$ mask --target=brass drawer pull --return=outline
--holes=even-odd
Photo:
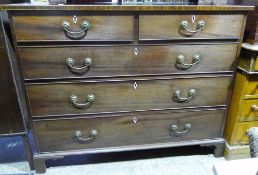
[[[72,58],[67,58],[65,64],[66,62],[66,64],[71,72],[77,74],[81,74],[87,72],[90,68],[90,67],[92,64],[92,59],[90,58],[85,58],[83,61],[83,65],[80,67],[76,67],[75,64],[75,60]]]
[[[170,130],[171,128],[171,132],[176,136],[182,136],[188,134],[190,132],[192,125],[190,123],[186,123],[184,127],[184,129],[185,130],[181,131],[176,130],[178,129],[178,126],[176,124],[172,124]]]
[[[257,112],[258,110],[258,106],[256,105],[252,105],[251,108],[253,112]]]
[[[179,55],[177,58],[177,64],[180,68],[181,69],[185,70],[190,68],[196,65],[200,62],[200,55],[194,55],[192,59],[192,63],[191,64],[187,64],[183,61],[185,61],[185,56],[183,55]]]
[[[180,27],[179,28],[181,33],[187,36],[192,36],[196,34],[202,30],[204,29],[205,25],[206,24],[204,20],[200,20],[200,22],[199,20],[196,26],[196,29],[195,30],[191,30],[188,25],[188,21],[183,21],[180,23]]]
[[[62,25],[61,23],[61,28],[68,37],[72,39],[80,39],[86,35],[88,30],[89,30],[90,26],[89,22],[85,21],[83,21],[80,25],[81,30],[79,31],[71,31],[70,27],[70,23],[66,21],[63,21]]]
[[[173,96],[175,101],[180,102],[186,102],[193,99],[196,94],[196,90],[194,89],[190,89],[188,92],[188,97],[181,97],[181,91],[179,90],[175,90],[174,92],[174,96]]]
[[[80,130],[76,130],[74,133],[74,137],[78,143],[88,143],[94,140],[98,134],[97,130],[91,130],[89,134],[89,137],[88,138],[84,138],[80,137],[82,136],[82,134]]]
[[[92,94],[88,94],[90,95],[87,95],[86,99],[86,103],[78,103],[79,99],[76,95],[71,95],[70,97],[70,101],[73,105],[76,109],[77,108],[81,109],[87,107],[88,107],[94,102],[95,98],[96,97]]]

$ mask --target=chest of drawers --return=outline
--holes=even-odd
[[[245,132],[252,127],[257,126],[257,88],[258,82],[257,77],[253,75],[249,75],[245,72],[239,70],[236,76],[235,87],[233,93],[231,106],[230,107],[228,119],[226,125],[225,132],[225,136],[227,141],[229,145],[248,145],[248,138]]]
[[[242,46],[239,65],[232,97],[232,103],[231,103],[227,121],[225,129],[225,137],[230,147],[231,146],[248,145],[249,142],[247,134],[247,130],[253,127],[258,127],[258,121],[257,112],[258,94],[257,89],[258,85],[257,68],[257,63],[256,59],[258,54],[256,45],[252,45],[245,43]],[[230,154],[230,151],[227,152]]]
[[[34,155],[36,169],[39,173],[45,171],[44,161],[47,159],[60,158],[67,155],[89,153],[125,151],[191,145],[216,146],[215,155],[223,154],[224,142],[222,136],[224,124],[236,62],[244,28],[247,11],[253,7],[221,6],[208,6],[200,8],[196,6],[43,6],[38,8],[33,6],[24,6],[28,11],[23,11],[9,6],[9,13],[17,57],[20,62],[26,90],[32,129],[38,152]]]
[[[228,144],[225,150],[225,155],[226,159],[234,159],[250,157],[249,141],[246,133],[249,128],[258,126],[257,119],[256,104],[257,106],[257,90],[258,80],[257,75],[258,65],[257,58],[258,54],[257,39],[258,29],[257,25],[258,17],[258,1],[248,1],[243,0],[240,4],[248,4],[256,6],[254,11],[250,12],[247,19],[247,24],[245,30],[244,41],[247,43],[243,43],[239,60],[238,68],[238,72],[236,76],[236,79],[232,96],[231,103],[225,128],[224,133],[225,138]]]

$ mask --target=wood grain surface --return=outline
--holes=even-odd
[[[17,41],[42,41],[46,40],[49,41],[64,40],[68,41],[75,40],[68,37],[61,28],[62,22],[66,21],[70,23],[70,31],[81,31],[80,25],[83,21],[87,21],[90,25],[90,27],[85,36],[78,40],[91,41],[103,41],[107,40],[130,41],[134,39],[134,16],[130,15],[100,15],[96,16],[92,15],[77,15],[77,19],[76,24],[73,20],[73,15],[67,17],[65,13],[61,13],[57,15],[51,15],[51,17],[47,15],[34,15],[26,16],[26,14],[12,17],[13,21],[14,28]],[[75,36],[83,36],[81,35],[72,35]],[[70,34],[67,35],[71,36]]]
[[[25,128],[23,118],[19,104],[16,86],[13,72],[17,72],[18,71],[13,69],[17,68],[13,65],[13,61],[10,60],[15,58],[11,57],[10,49],[8,43],[7,38],[2,21],[2,19],[0,19],[0,72],[0,136],[3,135],[25,133]]]
[[[151,46],[152,45],[144,46],[135,45],[133,46],[112,45],[108,46],[90,46],[90,45],[82,47],[71,46],[45,47],[20,47],[20,57],[22,62],[25,80],[48,79],[71,78],[86,78],[101,77],[124,76],[149,75],[168,74],[183,74],[215,72],[228,71],[232,71],[235,63],[235,56],[237,48],[237,44],[212,44],[204,45],[200,44],[192,45],[185,45],[173,44],[175,45]],[[72,58],[76,61],[75,66],[81,67],[83,60],[88,57],[93,60],[92,66],[81,74],[72,73],[66,64],[66,58]],[[180,55],[184,55],[186,64],[192,64],[194,55],[200,55],[200,61],[197,65],[187,69],[181,69],[185,67],[177,63],[177,57]],[[134,53],[135,49],[137,49],[137,55]]]
[[[231,81],[231,76],[227,77],[197,78],[176,79],[139,81],[128,81],[120,82],[113,80],[114,81],[92,83],[88,82],[61,84],[31,85],[27,86],[28,95],[32,114],[32,117],[59,115],[78,114],[107,113],[114,113],[124,111],[133,111],[146,110],[175,108],[197,106],[195,107],[202,106],[225,105]],[[95,100],[91,106],[81,109],[76,108],[69,102],[69,98],[71,95],[75,95],[79,97],[79,102],[86,102],[85,98],[90,94],[95,95]],[[181,97],[188,97],[188,93],[190,89],[196,89],[196,94],[193,99],[187,102],[179,103],[174,98],[174,94],[175,90],[181,90]]]
[[[169,6],[159,5],[61,5],[48,5],[40,6],[30,5],[30,3],[20,3],[18,4],[12,4],[0,5],[0,10],[9,10],[9,11],[13,10],[32,11],[39,10],[43,11],[48,10],[76,10],[97,11],[99,10],[104,11],[141,11],[174,11],[237,11],[235,12],[244,11],[249,11],[254,10],[254,6],[234,5],[225,5],[221,6],[209,5],[173,5]]]
[[[219,138],[224,112],[224,110],[217,110],[213,111],[194,111],[178,113],[154,113],[150,115],[133,115],[117,117],[90,118],[54,120],[36,121],[33,122],[37,142],[40,152],[65,151],[67,150],[92,149],[107,147],[128,146],[146,144],[172,142],[215,138]],[[73,136],[75,130],[81,130],[83,139],[89,137],[89,133],[92,129],[97,130],[98,134],[95,140],[91,142],[83,144],[76,142]],[[171,123],[178,125],[178,131],[183,131],[186,123],[190,123],[193,127],[187,135],[177,137],[170,131]],[[135,124],[135,117],[137,121]]]
[[[191,15],[169,15],[163,14],[165,15],[139,15],[139,40],[161,40],[180,39],[184,38],[191,39],[211,39],[236,38],[240,38],[241,31],[244,20],[244,15],[229,15],[231,14],[223,15],[208,15],[210,14],[204,15],[193,14]],[[203,30],[194,35],[190,37],[184,35],[179,32],[179,28],[182,21],[188,21],[189,27],[192,31],[196,29],[196,25],[200,20],[204,20],[206,24]],[[193,15],[195,15],[195,20],[193,20]]]

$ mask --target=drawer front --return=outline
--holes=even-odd
[[[36,48],[24,47],[20,48],[20,56],[22,61],[24,73],[26,79],[63,78],[76,78],[81,77],[85,78],[96,77],[123,76],[148,75],[162,74],[204,72],[225,71],[230,71],[234,62],[237,48],[237,44],[222,44],[220,45],[180,45],[158,46],[128,46],[94,47],[44,47]],[[91,60],[90,65],[86,66],[85,60],[88,58]],[[72,58],[74,64],[69,64],[68,58]],[[78,71],[76,67],[83,68]]]
[[[152,39],[154,40],[159,39],[157,40],[188,39],[195,38],[204,39],[214,39],[235,38],[239,38],[241,32],[244,19],[244,15],[203,15],[194,15],[196,16],[190,15],[139,15],[139,40],[148,40]],[[202,24],[201,24],[204,20],[204,28]],[[182,21],[186,25],[182,26]],[[192,21],[194,17],[194,22]]]
[[[76,22],[75,24],[73,16],[56,16],[54,15],[50,17],[47,15],[35,15],[29,16],[13,16],[13,22],[17,41],[53,41],[57,40],[64,41],[74,40],[93,41],[103,41],[107,40],[122,41],[130,41],[134,39],[134,17],[129,15],[114,16],[110,15],[94,16],[95,15],[81,16],[77,16]]]
[[[258,99],[253,99],[251,100],[246,100],[240,101],[240,110],[239,108],[240,113],[239,120],[242,121],[251,121],[258,120]]]
[[[243,82],[244,80],[243,85],[243,99],[248,100],[254,99],[258,99],[258,78],[255,76],[254,75],[252,79],[252,76],[248,77],[246,74],[246,76],[242,74],[241,75]]]
[[[218,110],[214,111],[195,111],[179,113],[166,113],[160,114],[138,115],[137,114],[128,116],[116,117],[110,117],[71,119],[53,120],[33,121],[36,139],[39,147],[40,152],[63,151],[70,150],[103,148],[108,149],[108,147],[130,146],[135,145],[172,142],[216,138],[221,137],[221,128],[224,114],[224,110]],[[80,131],[82,135],[74,135],[75,131]],[[81,139],[86,139],[90,139],[83,142]],[[181,134],[177,132],[185,132]],[[171,128],[173,124],[173,130]]]
[[[240,107],[239,110],[239,120],[242,121],[249,121],[258,120],[258,79],[254,76],[246,76],[240,73],[237,73],[237,80],[239,83],[235,91],[236,95],[238,93],[242,93],[238,95],[241,95],[239,102],[238,102]],[[240,91],[241,89],[242,87],[242,92]]]
[[[247,135],[246,132],[249,129],[253,127],[258,127],[258,121],[254,121],[250,122],[242,122],[237,124],[236,126],[236,130],[235,130],[233,139],[232,143],[235,145],[241,145],[248,144],[249,140]]]
[[[27,88],[31,109],[32,115],[34,117],[52,115],[89,114],[95,113],[120,112],[126,112],[144,110],[165,109],[198,106],[226,105],[228,90],[231,80],[231,76],[227,77],[196,78],[174,79],[135,81],[125,81],[121,82],[117,81],[99,82],[96,83],[88,82],[61,84],[29,85]],[[79,107],[77,103],[83,103],[84,105]],[[94,99],[91,97],[94,95]]]

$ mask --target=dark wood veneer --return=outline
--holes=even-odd
[[[159,114],[143,115],[133,115],[118,117],[109,117],[86,119],[81,119],[53,120],[35,121],[34,124],[35,131],[40,151],[43,152],[62,151],[84,149],[92,149],[113,147],[156,143],[173,142],[191,140],[210,139],[220,137],[220,131],[224,110],[216,110],[214,111],[194,111],[178,113]],[[84,144],[75,142],[73,135],[75,130],[79,130],[82,131],[82,137],[86,138],[89,137],[89,133],[93,128],[99,132],[94,141]],[[184,130],[184,125],[187,123],[192,123],[192,128],[188,135],[177,137],[170,132],[170,127],[172,123],[177,124],[180,131]],[[135,118],[137,118],[137,122],[134,123]]]
[[[66,21],[70,23],[70,31],[81,31],[80,25],[84,20],[90,23],[90,27],[85,36],[79,40],[94,41],[116,40],[121,41],[130,41],[134,39],[134,15],[116,15],[118,16],[110,15],[100,15],[96,16],[88,15],[76,15],[77,19],[76,24],[73,20],[73,16],[65,16],[65,14],[62,16],[53,16],[49,17],[48,15],[40,16],[33,15],[29,16],[13,16],[12,20],[14,25],[16,38],[18,42],[28,40],[26,41],[49,40],[69,40],[67,41],[75,40],[68,37],[61,28],[62,22]],[[75,35],[78,37],[83,35]]]
[[[113,76],[129,76],[170,74],[175,73],[179,74],[207,72],[232,71],[235,63],[235,55],[237,48],[237,44],[199,45],[179,45],[176,44],[172,45],[166,45],[162,46],[158,45],[154,46],[150,45],[146,46],[141,46],[137,45],[131,46],[118,45],[102,46],[93,46],[89,45],[82,47],[71,46],[65,47],[61,46],[51,47],[24,47],[20,48],[20,53],[25,79],[32,80],[43,79],[76,78],[112,77]],[[76,66],[82,66],[82,60],[87,57],[92,58],[93,62],[92,66],[88,70],[81,74],[76,74],[71,72],[66,64],[65,60],[69,57],[73,58],[76,62]],[[200,61],[197,65],[185,70],[177,62],[177,58],[180,54],[185,56],[185,63],[192,63],[193,55],[200,55]],[[139,50],[136,56],[134,52],[134,49]]]
[[[162,109],[195,106],[202,106],[225,105],[226,103],[228,91],[231,81],[231,77],[218,77],[214,78],[199,78],[163,80],[136,81],[120,82],[113,81],[98,83],[89,83],[61,84],[35,85],[27,86],[29,100],[30,102],[32,117],[53,115],[76,114],[87,114],[103,112],[135,111],[139,110]],[[69,97],[72,95],[76,95],[80,98],[79,101],[83,103],[88,94],[93,94],[96,98],[92,105],[83,109],[76,109],[69,101]],[[182,92],[182,97],[187,97],[190,89],[196,89],[196,94],[194,98],[188,102],[180,103],[173,99],[174,91],[178,89]],[[137,83],[137,89],[133,88],[135,83]]]
[[[203,15],[199,14],[195,14],[195,22],[193,23],[192,15],[168,15],[164,14],[160,15],[143,15],[145,14],[139,16],[139,40],[154,39],[179,39],[183,38],[192,39],[209,39],[213,38],[214,39],[235,37],[239,37],[241,32],[242,26],[244,19],[244,15],[235,15],[237,14],[232,15],[228,14],[226,15],[222,15],[218,14],[214,15],[207,14]],[[204,29],[191,37],[187,37],[179,33],[179,29],[180,23],[185,20],[188,21],[189,26],[195,31],[196,23],[200,20],[205,20],[205,25]],[[233,25],[235,27],[229,27]]]
[[[162,11],[166,12],[173,11],[180,11],[184,12],[193,11],[211,11],[220,12],[220,13],[224,11],[232,12],[233,11],[237,12],[254,10],[253,6],[228,5],[219,6],[211,5],[190,5],[186,6],[180,5],[173,5],[169,6],[163,5],[62,5],[64,6],[58,5],[49,5],[39,6],[31,5],[27,3],[23,3],[25,4],[14,4],[0,5],[0,10],[6,10],[10,11],[15,10],[25,11],[38,10],[42,11],[49,10],[47,11],[54,10],[59,10],[74,11],[74,10],[78,11],[82,10],[87,11],[112,11],[110,12],[119,11],[130,11],[128,12],[137,11],[145,12],[152,11]]]
[[[0,131],[0,136],[2,135],[15,134],[19,134],[19,133],[23,135],[26,131],[23,118],[18,100],[18,95],[16,90],[17,82],[15,81],[14,74],[12,71],[16,71],[17,70],[13,70],[13,62],[9,52],[10,52],[9,47],[10,47],[8,39],[4,30],[4,25],[3,27],[2,19],[0,19],[0,74],[0,118],[1,122]]]

